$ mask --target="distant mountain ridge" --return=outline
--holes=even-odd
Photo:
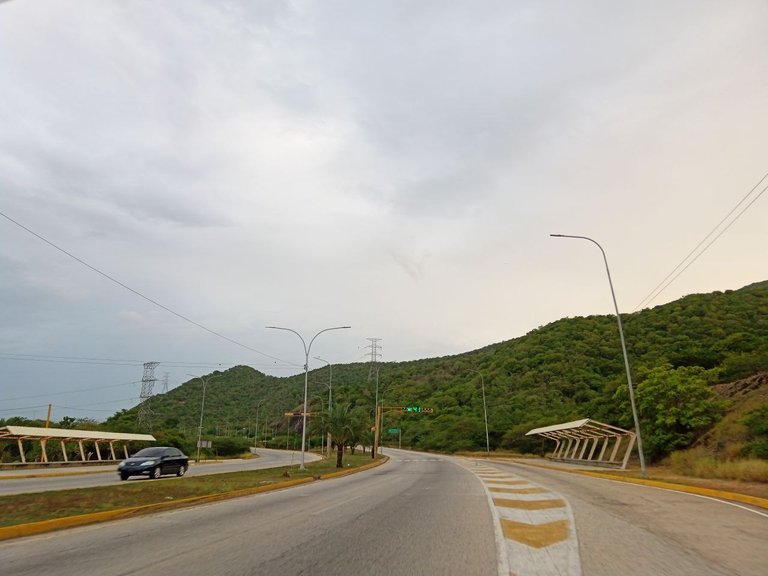
[[[384,415],[385,439],[387,426],[401,429],[403,446],[450,451],[485,448],[480,372],[486,392],[491,448],[527,449],[539,440],[525,439],[524,432],[531,428],[586,417],[613,423],[627,422],[627,416],[613,398],[618,387],[627,386],[615,315],[564,318],[536,329],[523,336],[457,355],[404,362],[380,363],[379,394],[383,406],[417,405],[433,407],[433,415],[415,415],[389,410]],[[689,295],[669,303],[622,316],[630,362],[635,375],[666,362],[674,367],[693,366],[719,370],[718,383],[730,382],[768,369],[768,280],[733,291]],[[257,406],[260,432],[286,432],[292,423],[282,413],[300,408],[303,396],[303,374],[282,378],[269,376],[244,365],[208,375],[203,429],[206,435],[254,435]],[[200,416],[201,382],[197,378],[151,400],[155,428],[177,429],[181,434],[196,435]],[[344,402],[373,409],[375,383],[369,380],[368,363],[333,365],[333,403]],[[329,371],[326,366],[309,373],[312,412],[319,413],[327,406]],[[124,430],[137,428],[137,408],[115,414],[106,425]]]

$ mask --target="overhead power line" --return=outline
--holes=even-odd
[[[675,267],[636,307],[635,311],[652,302],[684,272],[746,212],[763,194],[768,189],[768,185],[762,187],[758,193],[739,211],[740,207],[746,202],[768,177],[767,172],[753,187],[734,207]]]
[[[36,398],[46,398],[50,396],[58,396],[105,389],[129,386],[135,384],[141,383],[141,381],[133,381],[133,382],[114,384],[103,386],[80,389],[57,392],[53,392],[31,395],[8,398],[4,398],[4,401],[12,401]]]
[[[59,246],[2,212],[0,212],[0,215],[9,221],[50,246],[110,281],[163,310],[211,334],[238,346],[271,359],[289,364],[291,363],[284,360],[263,352],[226,336],[203,325],[179,313],[134,289],[106,273],[91,265],[75,255]]]

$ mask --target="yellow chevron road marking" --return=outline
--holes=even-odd
[[[500,493],[521,494],[530,494],[549,493],[549,491],[545,489],[536,487],[534,488],[512,488],[494,487],[492,486],[488,488],[490,492]]]
[[[493,498],[494,505],[503,507],[520,509],[525,510],[538,510],[556,508],[562,508],[566,506],[565,500],[559,499],[537,500],[517,500],[502,498]]]
[[[501,523],[503,532],[506,538],[537,548],[543,548],[563,541],[567,539],[569,534],[569,523],[566,519],[538,525],[522,523],[502,518]]]
[[[581,576],[581,567],[572,511],[567,501],[558,494],[518,475],[485,465],[465,461],[463,465],[477,476],[483,484],[496,521],[497,539],[500,554],[499,573],[514,576]]]

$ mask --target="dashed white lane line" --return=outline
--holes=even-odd
[[[581,567],[573,515],[569,505],[563,497],[544,487],[512,474],[506,473],[485,464],[466,460],[461,463],[482,481],[492,507],[493,513],[499,524],[497,532],[501,533],[502,557],[499,562],[500,574],[515,576],[581,576]]]

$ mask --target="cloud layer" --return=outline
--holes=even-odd
[[[611,313],[611,302],[599,253],[585,243],[547,238],[550,232],[590,235],[606,247],[622,309],[630,311],[765,173],[768,89],[768,42],[762,26],[768,11],[762,2],[567,3],[442,2],[122,2],[77,0],[74,4],[9,2],[0,7],[0,211],[112,277],[198,323],[266,354],[261,355],[205,332],[107,280],[10,222],[0,218],[0,416],[40,413],[46,396],[102,385],[102,392],[64,396],[73,415],[99,417],[135,402],[142,361],[166,362],[171,386],[220,363],[247,363],[277,375],[292,373],[304,362],[299,341],[291,335],[264,330],[269,323],[292,327],[309,336],[330,325],[352,324],[353,330],[321,336],[313,350],[336,363],[364,360],[365,337],[381,337],[386,361],[457,353],[513,337],[563,316]],[[765,201],[761,200],[655,303],[688,293],[727,289],[765,279]],[[132,360],[129,366],[71,362],[80,357]]]

